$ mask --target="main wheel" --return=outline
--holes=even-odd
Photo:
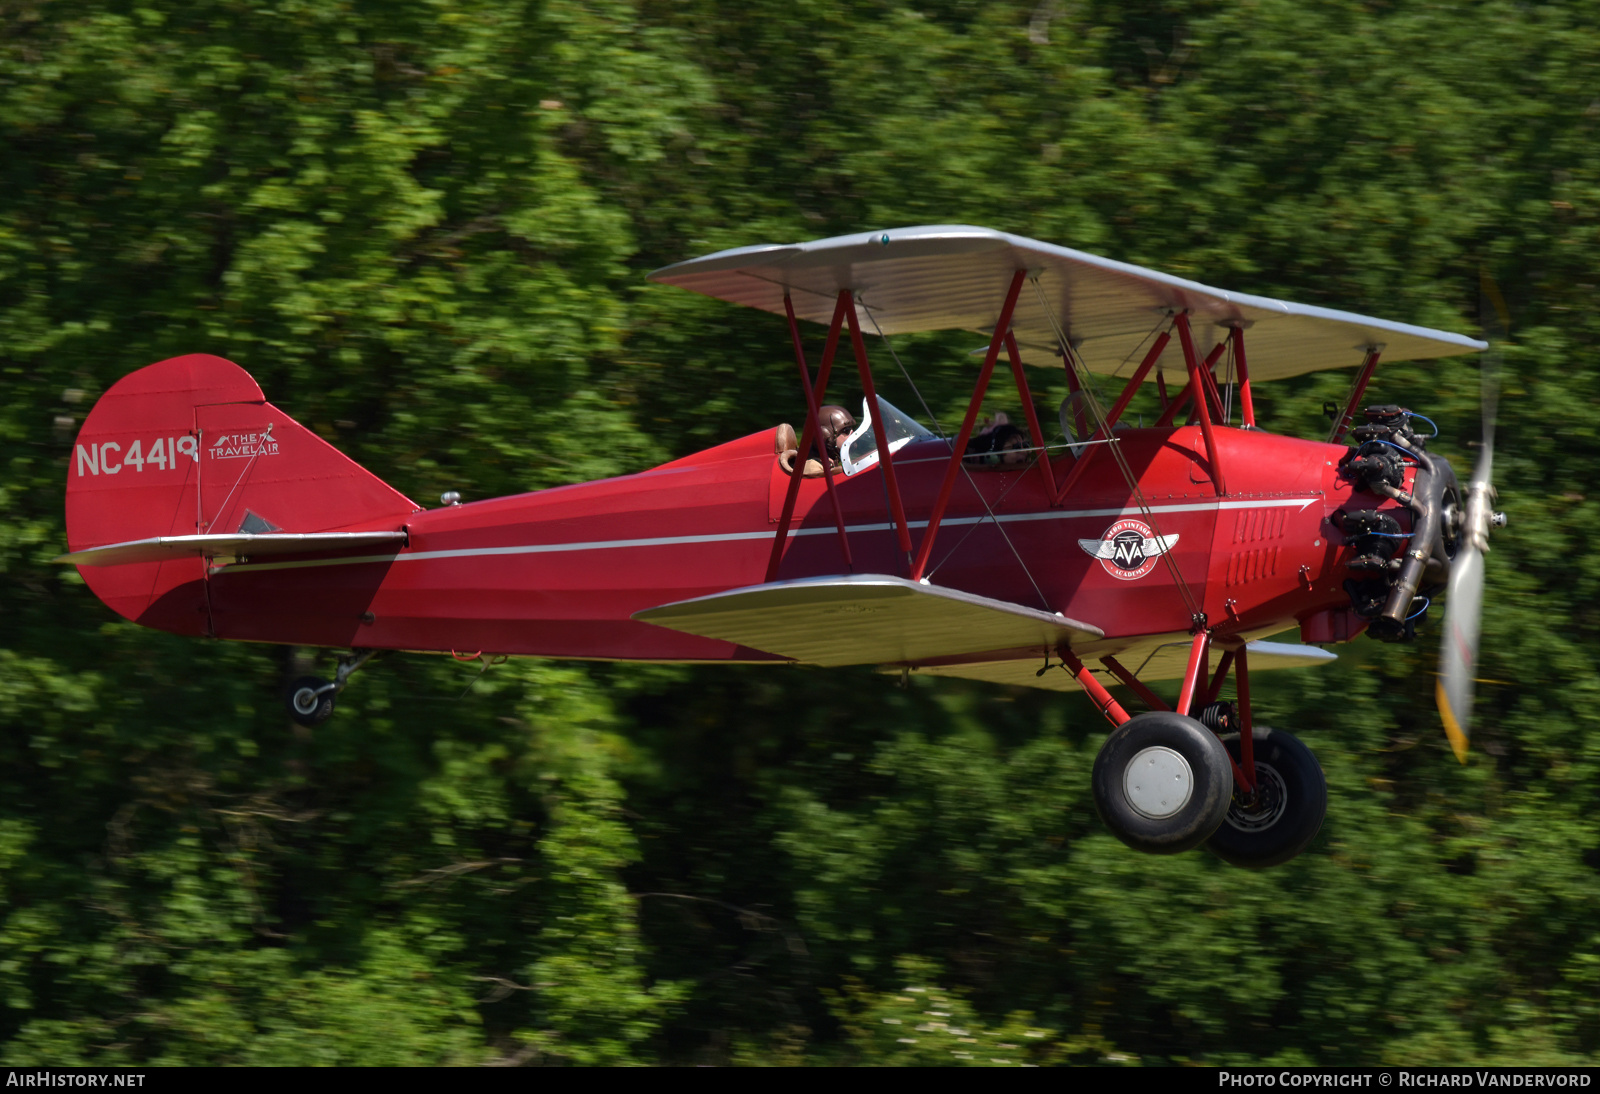
[[[1206,841],[1221,824],[1229,806],[1232,778],[1227,753],[1219,739],[1197,720],[1169,712],[1149,712],[1132,718],[1109,734],[1095,762],[1091,779],[1096,807],[1103,821],[1116,837],[1135,850],[1168,855],[1188,850]]]
[[[326,721],[333,712],[335,704],[335,692],[324,679],[310,676],[295,679],[286,690],[286,698],[291,718],[300,725],[314,726]]]
[[[1255,794],[1245,795],[1235,789],[1224,821],[1208,842],[1210,849],[1230,864],[1248,868],[1264,868],[1284,864],[1306,848],[1319,831],[1328,806],[1325,776],[1310,749],[1287,732],[1257,726],[1252,734],[1257,786]],[[1223,736],[1222,741],[1235,760],[1240,760],[1240,733]]]

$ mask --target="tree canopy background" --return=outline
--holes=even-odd
[[[0,0],[0,1063],[1205,1062],[1595,1062],[1600,1046],[1600,738],[1597,727],[1600,339],[1600,4],[1248,1],[688,0]],[[292,727],[279,701],[284,676],[327,654],[176,639],[113,618],[63,566],[62,498],[72,437],[99,393],[136,366],[199,350],[238,360],[279,404],[408,495],[486,497],[637,469],[799,415],[781,323],[643,282],[649,268],[728,246],[930,222],[983,223],[1224,286],[1477,334],[1480,269],[1498,281],[1511,311],[1497,474],[1512,526],[1494,540],[1475,751],[1464,768],[1450,759],[1432,707],[1435,630],[1412,647],[1347,646],[1333,670],[1260,678],[1261,717],[1306,739],[1330,776],[1331,814],[1312,850],[1282,870],[1243,872],[1200,852],[1160,860],[1127,852],[1094,819],[1086,776],[1105,727],[1085,701],[974,684],[787,669],[510,663],[483,674],[444,658],[390,657],[363,671],[323,727]],[[1440,421],[1440,450],[1470,468],[1477,433],[1477,362],[1471,359],[1380,368],[1371,400],[1404,402]],[[1258,405],[1269,428],[1312,436],[1346,375],[1263,386]],[[961,339],[905,340],[941,417],[972,382]]]

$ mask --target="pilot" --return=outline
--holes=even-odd
[[[978,467],[998,469],[1019,466],[1028,462],[1031,454],[1031,443],[1026,433],[1011,423],[1004,412],[998,412],[970,439],[966,450],[965,461]]]
[[[841,471],[839,447],[856,428],[857,422],[844,406],[826,405],[818,410],[819,441],[830,462],[832,471]],[[793,472],[799,444],[792,426],[784,425],[779,427],[776,440],[780,462],[785,471]],[[805,461],[803,472],[805,478],[823,475],[823,466],[817,458],[811,457]]]
[[[820,437],[824,451],[835,464],[839,463],[840,456],[839,447],[857,427],[856,421],[845,407],[834,405],[825,405],[819,409],[819,423]]]

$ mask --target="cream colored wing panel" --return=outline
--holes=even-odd
[[[1053,657],[1050,668],[1041,675],[1039,671],[1044,663],[1043,656],[1034,659],[980,662],[912,668],[911,673],[977,680],[1000,684],[1064,691],[1081,690],[1075,679]],[[1114,656],[1131,671],[1143,668],[1137,674],[1142,682],[1180,679],[1186,671],[1189,643],[1185,641],[1143,649],[1120,650]],[[1336,655],[1316,647],[1270,642],[1253,642],[1248,645],[1250,673],[1280,669],[1310,667],[1336,661]],[[1108,689],[1120,686],[1112,674],[1101,666],[1092,653],[1084,654],[1085,663]],[[1211,662],[1213,671],[1217,662],[1214,654]]]
[[[636,612],[635,619],[695,635],[728,641],[804,663],[830,666],[908,662],[1031,647],[1043,649],[1103,638],[1099,628],[1038,610],[887,575],[855,575],[763,584]]]
[[[1318,647],[1287,643],[1256,641],[1247,645],[1250,672],[1312,667],[1337,661],[1337,655]],[[1143,681],[1181,679],[1187,667],[1190,644],[1186,639],[1180,642],[1168,642],[1151,650],[1139,651],[1135,654],[1117,654],[1118,660]],[[1213,671],[1218,663],[1219,653],[1214,649],[1209,662]]]

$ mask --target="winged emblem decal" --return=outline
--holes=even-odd
[[[1085,552],[1099,561],[1106,572],[1121,580],[1135,580],[1144,576],[1154,569],[1158,558],[1174,548],[1180,537],[1176,534],[1159,536],[1144,522],[1134,519],[1123,519],[1114,523],[1098,539],[1079,539],[1078,543]]]

